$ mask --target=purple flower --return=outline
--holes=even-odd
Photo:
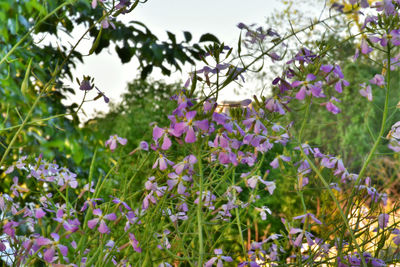
[[[132,210],[128,204],[120,199],[116,197],[111,196],[109,196],[113,198],[112,202],[118,205],[118,206],[121,205],[125,207],[128,211],[131,211]],[[121,206],[120,208],[121,212],[122,212]]]
[[[341,111],[335,104],[334,105],[332,101],[340,102],[341,101],[334,97],[331,97],[330,101],[328,102],[323,103],[320,105],[325,105],[326,109],[333,114],[337,114],[341,112]]]
[[[169,186],[168,190],[172,190],[177,184],[177,190],[178,194],[182,195],[185,193],[186,187],[185,187],[183,182],[185,181],[188,182],[192,181],[192,180],[189,176],[180,174],[181,175],[178,175],[174,172],[170,173],[169,172],[168,177],[171,178],[167,180],[167,185]]]
[[[72,188],[77,188],[78,184],[77,180],[76,179],[77,175],[76,174],[69,171],[68,169],[64,168],[63,167],[62,172],[60,169],[58,177],[58,181],[57,183],[60,187],[61,185],[60,191],[61,191],[68,185]]]
[[[187,111],[185,118],[183,122],[179,122],[174,125],[174,131],[176,136],[178,137],[182,135],[184,133],[186,133],[185,138],[186,139],[184,139],[186,143],[192,143],[196,142],[196,136],[195,131],[196,129],[200,129],[204,131],[208,131],[209,124],[208,120],[194,121],[194,119],[196,115],[196,111],[189,111],[188,113]]]
[[[371,88],[371,87],[369,84],[367,87],[365,83],[362,84],[359,85],[363,88],[362,89],[358,91],[362,96],[367,98],[369,100],[367,101],[372,101],[373,99]]]
[[[218,267],[222,267],[223,265],[223,261],[227,262],[231,262],[234,260],[229,256],[224,256],[223,257],[222,252],[223,254],[222,249],[216,249],[215,248],[214,253],[216,256],[211,258],[210,260],[206,262],[204,266],[207,267],[211,267],[216,261]]]
[[[214,210],[215,208],[213,203],[216,199],[216,196],[210,191],[203,191],[202,194],[202,202],[204,206],[209,208],[210,210]],[[199,204],[200,199],[201,198],[197,197],[194,202],[195,204]],[[197,195],[200,195],[200,191],[196,192]]]
[[[152,167],[153,169],[159,167],[160,170],[164,170],[167,169],[168,165],[174,165],[174,162],[171,161],[166,158],[163,154],[159,152],[159,156],[155,162]]]
[[[103,29],[105,29],[109,28],[110,24],[115,31],[116,27],[112,21],[111,22],[110,17],[106,17],[101,21],[101,25]]]
[[[216,104],[215,99],[209,99],[204,102],[203,107],[204,113],[206,113],[210,111],[213,111],[217,106],[217,102]]]
[[[84,203],[80,211],[85,211],[88,207],[89,205],[92,208],[94,208],[96,205],[97,204],[96,201],[100,201],[104,199],[98,198],[94,198],[96,199],[87,199]]]
[[[278,77],[274,79],[272,83],[273,85],[277,85],[279,82],[279,88],[281,93],[285,93],[283,92],[288,91],[292,89],[292,88],[291,84],[282,78],[280,77]]]
[[[373,7],[377,9],[377,11],[384,11],[385,15],[389,16],[392,15],[396,15],[395,7],[391,0],[383,0],[381,1],[376,3]]]
[[[131,245],[136,252],[141,253],[142,251],[143,250],[139,247],[139,243],[138,241],[133,233],[129,233],[129,241]]]
[[[120,0],[120,1],[115,7],[116,10],[119,10],[120,9],[129,7],[130,4],[131,6],[131,2],[128,0]],[[124,13],[123,11],[122,13]]]
[[[256,208],[258,207],[254,208],[261,213],[260,214],[262,220],[266,220],[267,216],[267,213],[271,215],[272,214],[271,210],[267,207],[266,206],[262,206],[262,208]]]
[[[255,134],[258,134],[267,135],[268,133],[267,129],[260,119],[264,117],[264,111],[261,109],[260,108],[258,112],[257,113],[254,109],[253,112],[251,113],[253,113],[250,117],[242,121],[243,125],[247,126],[246,127],[247,132],[248,131],[252,128]]]
[[[302,246],[302,242],[304,235],[306,238],[306,240],[309,246],[311,246],[315,243],[313,239],[311,238],[315,237],[310,233],[301,229],[297,228],[291,228],[289,232],[290,235],[296,234],[300,233],[292,244],[296,247],[300,247]]]
[[[97,4],[98,1],[102,3],[105,1],[103,0],[92,0],[92,1],[91,5],[94,10],[96,8],[98,3]]]
[[[160,234],[156,233],[156,235],[160,240],[161,245],[157,245],[157,246],[160,250],[165,249],[170,249],[171,247],[171,245],[169,241],[167,236],[171,233],[170,232],[169,230],[164,230],[162,234]]]
[[[396,230],[395,228],[392,232],[392,234],[397,235],[393,238],[393,242],[398,246],[400,245],[400,230],[396,228]]]
[[[91,84],[91,77],[89,76],[84,76],[82,81],[80,83],[80,90],[87,91],[92,90],[94,88],[94,84]],[[79,80],[78,81],[79,83]]]
[[[161,137],[163,140],[163,144],[162,142],[161,149],[163,150],[167,150],[171,147],[172,143],[168,135],[170,133],[175,135],[173,130],[166,128],[166,129],[158,127],[156,124],[155,127],[153,129],[153,139],[156,143]]]
[[[285,113],[285,109],[284,111],[282,104],[279,101],[278,99],[272,98],[268,98],[265,102],[265,108],[270,111],[273,112],[277,112],[282,115],[286,114]]]
[[[19,227],[19,223],[11,220],[11,221],[8,222],[4,224],[3,228],[3,232],[9,236],[13,238],[15,237],[15,229],[18,225]]]
[[[18,177],[15,176],[13,179],[13,184],[11,185],[11,189],[14,195],[18,197],[19,195],[20,197],[20,192],[29,192],[29,189],[25,188],[22,187],[18,185]]]
[[[313,221],[318,224],[322,224],[322,222],[316,218],[314,214],[310,213],[306,213],[306,214],[294,217],[292,218],[295,220],[302,219],[301,222],[304,223],[305,223],[306,218],[308,219],[308,223],[311,223],[309,222]]]
[[[167,209],[163,211],[163,215],[169,216],[170,220],[174,223],[175,223],[179,220],[187,220],[188,218],[188,217],[185,211],[175,213],[174,215],[171,210],[171,209],[167,208],[169,209]]]
[[[145,141],[141,141],[139,145],[140,149],[147,151],[148,151],[149,147],[148,143]]]
[[[98,91],[98,95],[95,99],[96,101],[99,97],[103,97],[105,103],[109,103],[110,99],[101,91],[99,90],[97,86],[95,86],[96,90]]]
[[[98,231],[101,233],[109,233],[110,231],[106,224],[105,220],[109,220],[113,221],[117,218],[115,214],[113,213],[108,214],[103,216],[102,213],[103,212],[99,209],[95,209],[94,211],[93,209],[93,215],[95,215],[99,218],[95,218],[88,221],[88,226],[91,230],[92,229],[98,224],[99,224]]]
[[[301,85],[302,85],[300,89],[297,93],[296,95],[296,99],[301,100],[302,100],[305,98],[306,94],[309,95],[310,93],[309,88],[310,82],[315,80],[316,78],[316,76],[310,73],[306,76],[306,80],[304,81],[295,81],[290,85],[293,87],[297,87]]]
[[[400,121],[398,121],[392,126],[386,138],[389,139],[390,143],[389,141],[388,147],[392,150],[396,152],[400,152]]]
[[[382,75],[378,74],[376,74],[373,79],[370,80],[370,83],[382,87],[385,85],[384,77]]]
[[[56,218],[54,218],[52,219],[56,221],[61,224],[62,224],[65,230],[71,233],[76,232],[79,228],[80,223],[78,219],[68,219],[68,214],[64,213],[64,207],[62,207],[58,209],[56,213]]]
[[[247,179],[246,184],[252,189],[254,189],[256,187],[258,182],[260,182],[264,184],[266,186],[265,189],[272,195],[274,191],[276,188],[275,182],[271,181],[266,181],[261,178],[261,176],[252,176],[251,178]]]
[[[127,220],[124,228],[125,233],[130,227],[132,225],[136,224],[137,220],[138,222],[138,218],[135,213],[136,212],[130,211],[129,210],[125,216]],[[139,222],[140,224],[140,221]]]
[[[363,54],[368,54],[372,52],[374,50],[371,47],[370,48],[366,40],[364,39],[362,39],[360,47],[362,55]]]
[[[45,216],[46,214],[45,210],[44,212],[42,208],[37,208],[35,212],[35,216],[38,220],[39,219]]]
[[[386,228],[389,221],[389,215],[384,213],[378,216],[378,222],[379,228],[383,229]]]
[[[184,170],[188,170],[190,174],[191,173],[193,172],[193,167],[196,162],[197,162],[197,158],[193,155],[189,155],[184,158],[182,162],[178,163],[172,167],[174,168],[174,169],[177,174],[181,174]]]
[[[228,70],[227,75],[231,76],[234,80],[237,80],[239,76],[242,80],[242,82],[245,82],[245,79],[242,73],[245,71],[244,68],[236,67],[231,65]]]
[[[126,145],[127,143],[127,139],[119,137],[118,135],[112,135],[105,143],[106,148],[108,145],[109,147],[112,152],[116,149],[117,145],[117,142],[121,144],[122,145]]]
[[[279,159],[284,160],[282,161],[288,162],[292,159],[291,158],[287,156],[280,155],[274,159],[270,164],[270,166],[274,169],[275,169],[279,167]]]
[[[59,235],[56,233],[52,233],[50,234],[53,239],[53,241],[47,238],[41,237],[37,238],[35,241],[36,245],[40,247],[42,246],[46,246],[46,248],[43,254],[43,256],[44,260],[50,263],[51,263],[56,259],[55,257],[56,249],[58,248],[61,253],[64,257],[67,257],[68,251],[68,247],[63,245],[59,244],[60,239]]]

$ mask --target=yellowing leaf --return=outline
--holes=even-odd
[[[21,91],[24,96],[26,96],[28,92],[29,84],[29,79],[31,67],[32,62],[32,58],[31,58],[28,64],[27,71],[26,69],[25,75],[23,81],[21,85]]]

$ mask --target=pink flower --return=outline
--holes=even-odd
[[[199,121],[194,121],[194,119],[196,115],[196,111],[190,111],[186,113],[186,115],[184,121],[175,124],[174,127],[174,131],[177,137],[181,136],[184,133],[186,133],[185,138],[186,139],[184,139],[186,143],[194,143],[196,140],[196,132],[199,128],[200,129],[204,131],[207,131],[209,127],[209,123],[206,119]]]
[[[117,142],[121,144],[122,145],[126,145],[127,143],[127,139],[119,137],[118,135],[112,135],[105,143],[106,148],[108,145],[109,147],[112,152],[116,149],[117,145]]]
[[[103,216],[102,213],[103,212],[99,209],[95,209],[94,211],[93,209],[93,215],[95,215],[99,218],[95,218],[88,221],[88,226],[91,230],[92,229],[98,224],[99,224],[98,231],[101,233],[109,233],[110,231],[105,222],[105,219],[113,221],[116,220],[116,215],[113,213],[108,214]]]

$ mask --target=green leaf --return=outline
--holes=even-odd
[[[168,31],[167,30],[167,34],[169,38],[173,43],[174,44],[176,44],[176,38],[174,34]]]
[[[192,39],[192,34],[190,32],[186,31],[184,31],[184,35],[186,42],[190,42]]]
[[[135,52],[135,50],[136,49],[125,46],[121,48],[118,46],[115,47],[116,51],[122,63],[126,63],[130,61],[133,56]]]
[[[207,33],[205,34],[204,34],[200,37],[199,42],[213,42],[219,44],[220,42],[217,37],[216,38],[213,34]]]

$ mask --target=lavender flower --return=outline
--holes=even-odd
[[[67,257],[68,251],[68,247],[60,244],[60,236],[56,233],[52,233],[50,234],[53,239],[53,241],[47,238],[41,237],[37,238],[35,241],[36,245],[41,246],[46,246],[46,248],[43,255],[44,260],[50,263],[51,263],[56,259],[55,257],[56,249],[60,249],[59,250],[64,257]]]
[[[143,250],[139,247],[139,243],[138,241],[133,233],[129,233],[129,241],[131,245],[136,252],[141,253],[142,251]]]
[[[215,248],[214,253],[216,256],[211,258],[210,260],[205,263],[205,267],[211,267],[216,261],[218,267],[222,267],[223,265],[223,261],[227,262],[231,262],[234,260],[229,256],[224,256],[223,257],[222,252],[223,254],[222,249],[216,249]]]
[[[116,149],[117,145],[117,142],[122,145],[126,145],[127,143],[127,139],[119,137],[118,135],[112,135],[105,143],[106,148],[108,146],[112,152]]]
[[[378,86],[383,87],[385,84],[384,77],[382,75],[378,74],[376,74],[370,81],[371,84],[374,84]]]
[[[367,98],[369,100],[367,101],[372,101],[373,97],[372,94],[371,87],[369,84],[367,87],[365,83],[363,83],[359,85],[363,88],[358,92],[362,95],[362,96]]]
[[[93,215],[95,215],[99,218],[95,218],[88,221],[88,226],[91,230],[92,229],[98,224],[99,224],[98,231],[103,234],[111,232],[110,231],[110,229],[108,228],[106,223],[105,220],[109,220],[113,221],[117,218],[115,214],[113,213],[108,214],[103,216],[102,213],[103,212],[99,209],[94,209],[93,211]]]

